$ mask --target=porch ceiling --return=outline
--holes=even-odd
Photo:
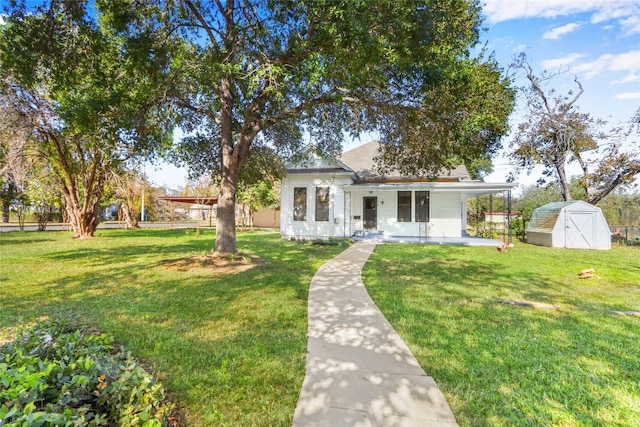
[[[386,184],[380,183],[348,184],[341,187],[345,190],[356,191],[360,190],[365,191],[375,191],[379,192],[384,191],[419,190],[428,190],[434,192],[446,192],[453,191],[473,195],[489,194],[507,190],[512,190],[518,183],[486,183],[478,181],[462,181],[460,182],[434,182],[412,183],[388,183]]]

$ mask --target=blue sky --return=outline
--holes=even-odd
[[[546,70],[551,73],[560,72],[553,85],[558,91],[575,89],[574,77],[578,78],[585,90],[577,103],[581,111],[606,120],[612,125],[629,120],[640,105],[640,0],[485,0],[484,13],[488,30],[482,37],[488,44],[489,51],[494,51],[498,62],[506,68],[516,55],[524,51],[536,73]],[[495,182],[505,180],[510,168],[505,158],[498,158],[494,163],[496,171],[485,180]],[[522,119],[522,104],[511,118],[513,130]],[[527,176],[524,172],[518,181],[526,185],[534,183],[539,175]],[[515,82],[519,85],[526,85],[526,80],[520,79]],[[510,135],[503,142],[504,147],[509,145]]]

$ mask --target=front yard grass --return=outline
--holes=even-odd
[[[363,270],[363,279],[369,292],[382,311],[407,343],[428,375],[433,376],[445,395],[460,426],[640,426],[640,317],[614,315],[609,310],[640,311],[640,249],[615,247],[610,251],[583,251],[545,248],[519,243],[505,253],[498,253],[495,248],[385,244],[378,246]],[[497,303],[497,299],[524,300],[556,304],[560,309],[541,309]],[[593,267],[597,277],[579,280],[578,272]]]
[[[290,426],[305,372],[308,289],[312,276],[320,265],[345,249],[345,244],[321,246],[303,242],[284,242],[277,233],[254,232],[238,233],[238,247],[245,258],[253,258],[252,262],[235,270],[229,267],[213,268],[203,256],[214,248],[214,230],[99,230],[94,240],[72,240],[66,232],[13,232],[0,234],[0,341],[10,339],[13,328],[47,317],[72,316],[114,337],[158,375],[172,399],[181,409],[182,426]]]
[[[10,338],[14,327],[33,323],[37,318],[72,315],[114,337],[155,372],[182,413],[182,426],[290,426],[305,370],[308,285],[317,268],[347,246],[281,241],[277,233],[251,232],[237,234],[241,256],[254,259],[244,269],[213,267],[202,257],[214,247],[213,230],[100,230],[95,240],[71,241],[69,233],[1,233],[0,238],[0,341]],[[640,311],[640,249],[618,247],[604,252],[550,249],[521,244],[501,254],[493,248],[386,244],[378,246],[362,272],[370,294],[413,351],[428,375],[433,376],[444,392],[461,426],[553,425],[558,426],[640,426],[640,317],[612,315],[609,310]],[[497,303],[496,299],[527,300],[559,305],[560,309],[536,309]],[[595,268],[596,278],[581,280],[576,276],[585,268]]]

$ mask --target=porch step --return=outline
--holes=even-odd
[[[371,238],[380,237],[385,235],[385,231],[379,230],[356,230],[352,235],[352,237],[358,237]]]

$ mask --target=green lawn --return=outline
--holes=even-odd
[[[175,402],[181,407],[184,426],[289,426],[304,376],[308,285],[319,265],[343,250],[346,246],[319,246],[301,242],[281,241],[276,233],[255,232],[239,233],[239,251],[254,258],[250,270],[226,273],[198,264],[187,266],[185,259],[197,259],[213,249],[213,230],[101,230],[95,240],[73,241],[68,233],[0,233],[0,340],[9,336],[12,327],[43,317],[70,313],[112,335],[158,374]],[[640,310],[640,249],[622,248],[602,252],[559,250],[520,244],[502,254],[490,248],[385,244],[378,246],[362,273],[368,290],[412,350],[428,374],[437,379],[461,426],[562,425],[640,426],[640,318],[614,315],[607,310]],[[537,309],[496,303],[495,299],[523,299],[558,304],[561,310]],[[598,278],[578,280],[578,272],[594,267]]]
[[[364,268],[363,277],[369,293],[412,350],[428,375],[433,376],[443,391],[461,426],[640,426],[640,317],[613,315],[608,310],[640,310],[640,249],[615,247],[612,251],[584,251],[543,248],[520,243],[505,253],[498,253],[495,248],[385,244],[378,247]],[[557,304],[560,310],[540,309],[496,303],[496,299],[527,300]],[[579,271],[594,267],[598,278],[577,279]]]
[[[343,250],[345,246],[318,246],[307,243],[281,241],[278,234],[259,232],[238,233],[239,251],[255,258],[250,269],[235,273],[219,273],[209,267],[185,265],[184,258],[199,257],[211,251],[214,245],[213,231],[144,229],[135,231],[103,230],[92,240],[71,240],[69,233],[56,232],[0,233],[0,340],[8,338],[11,327],[30,322],[39,317],[71,314],[113,336],[156,372],[175,402],[182,408],[183,426],[290,426],[305,371],[308,285],[314,272],[324,262]]]

